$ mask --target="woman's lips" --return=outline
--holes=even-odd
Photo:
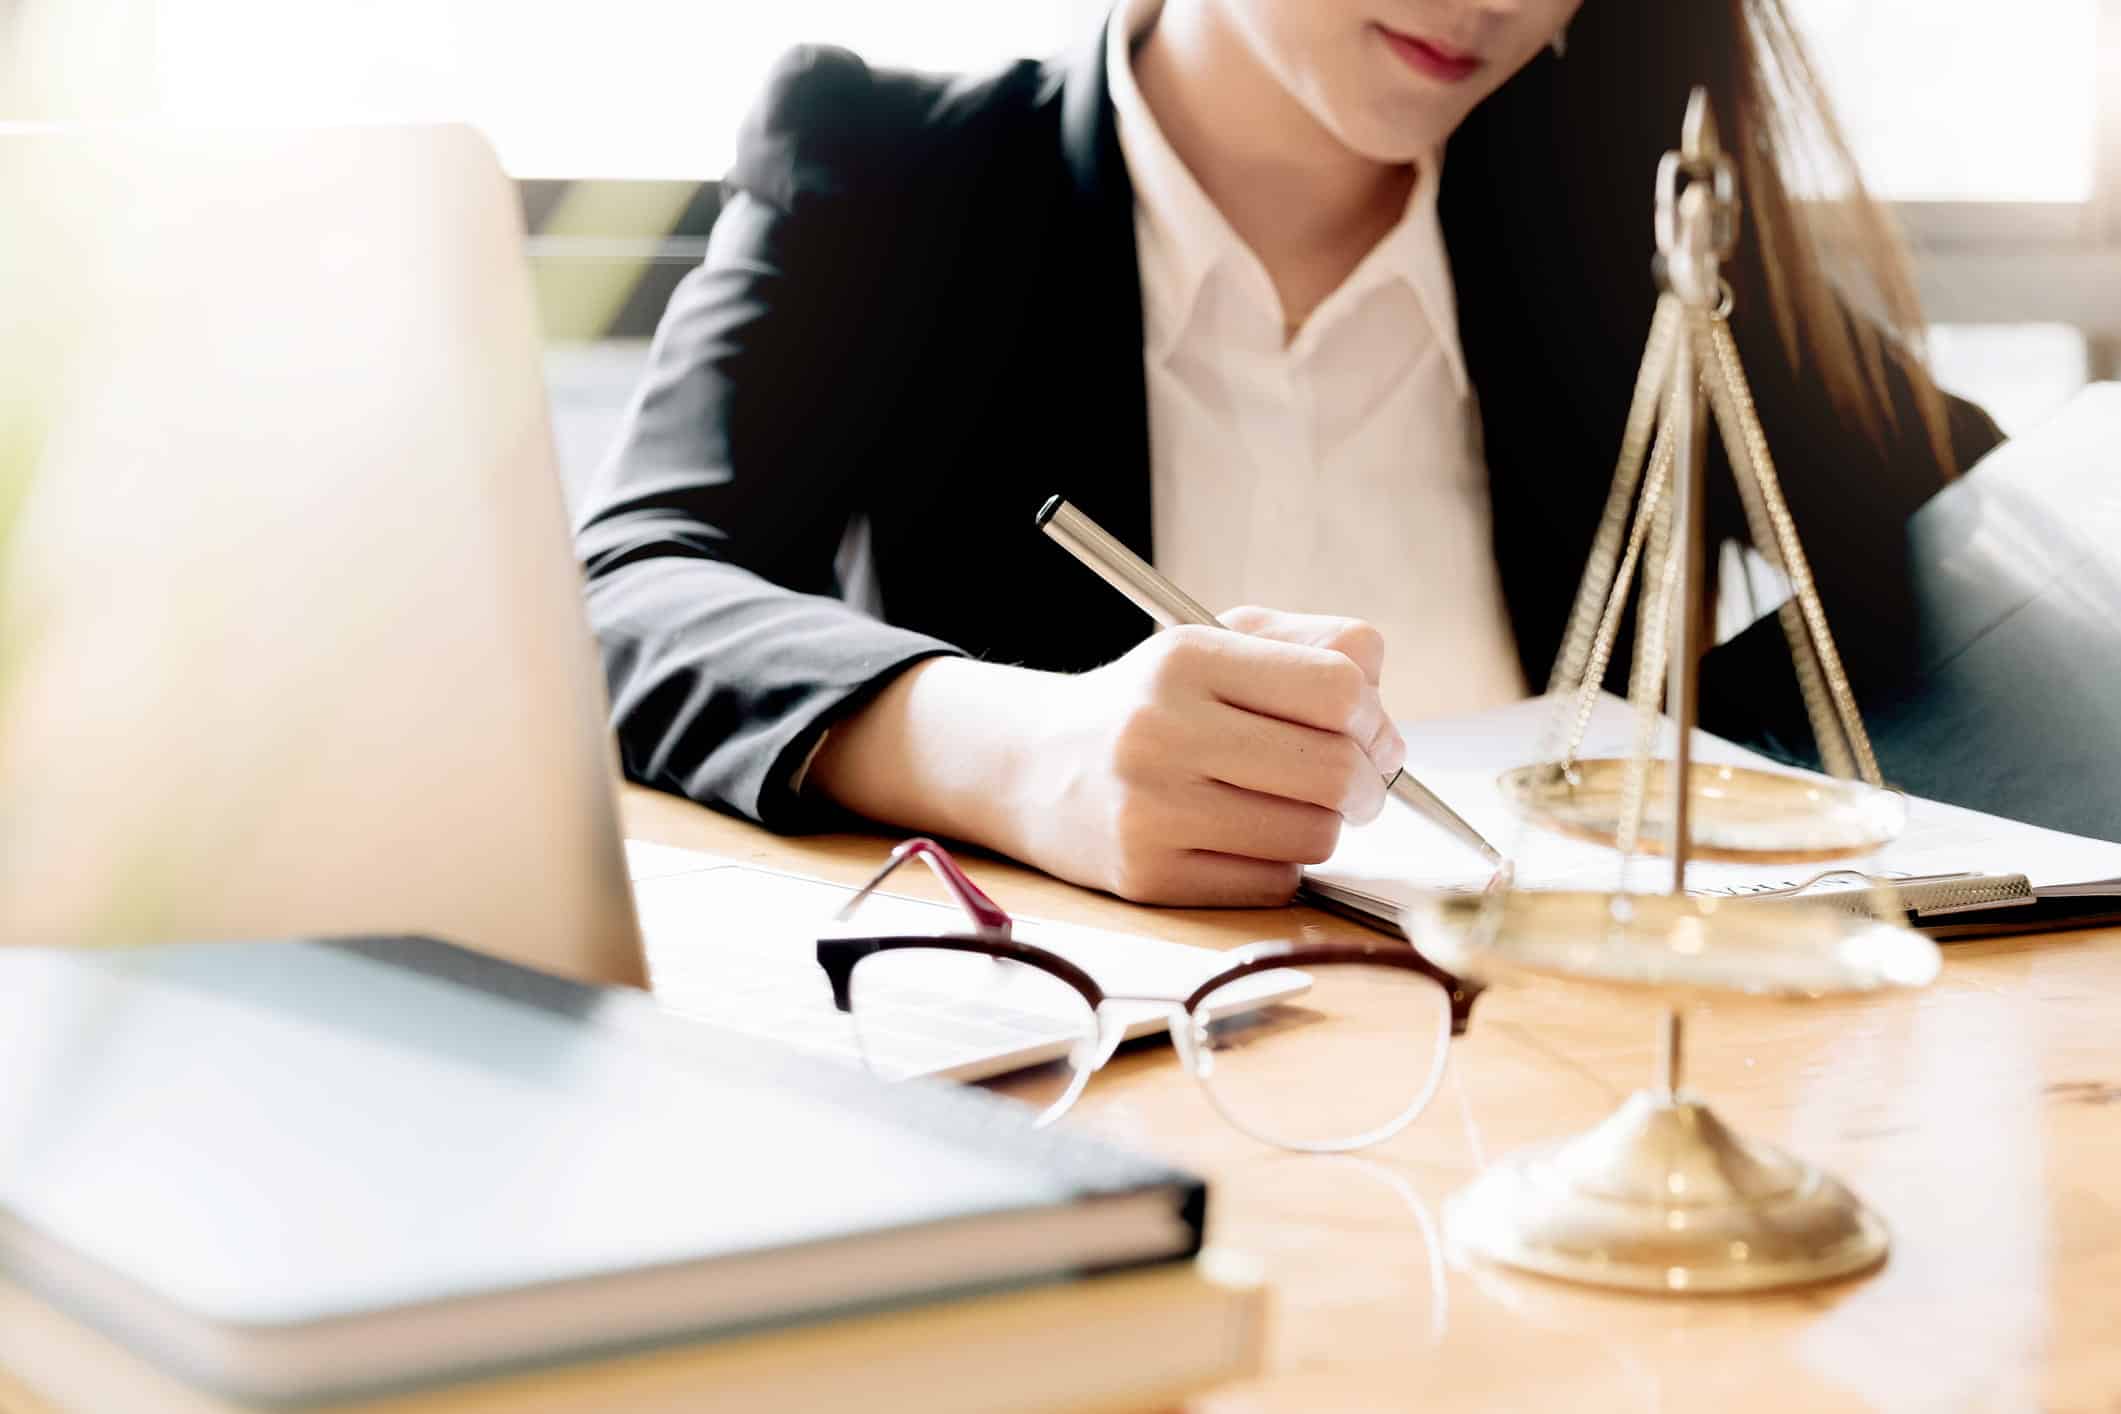
[[[1477,55],[1460,52],[1445,46],[1379,25],[1378,29],[1387,45],[1407,66],[1428,77],[1447,82],[1457,82],[1466,79],[1481,67],[1483,61]]]

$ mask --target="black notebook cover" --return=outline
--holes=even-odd
[[[208,944],[105,950],[0,949],[0,1269],[178,1373],[236,1397],[285,1401],[346,1395],[668,1341],[680,1341],[1191,1256],[1200,1246],[1206,1190],[1195,1178],[1073,1133],[1033,1132],[1026,1109],[977,1090],[920,1082],[899,1086],[667,1015],[641,992],[578,986],[428,939]]]

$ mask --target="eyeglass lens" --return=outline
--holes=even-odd
[[[1082,993],[1040,968],[979,953],[914,947],[877,952],[858,961],[850,974],[850,1010],[860,1048],[870,1071],[895,1080],[962,1057],[970,1047],[1021,1058],[998,1088],[1038,1110],[1043,1123],[1063,1113],[1097,1062],[1099,1021]]]
[[[1267,1143],[1304,1150],[1342,1150],[1382,1141],[1406,1126],[1426,1105],[1443,1073],[1450,1033],[1450,1002],[1443,986],[1418,973],[1384,965],[1346,962],[1292,966],[1247,974],[1206,995],[1175,1037],[1180,1060],[1193,1070],[1214,1106],[1233,1124]],[[850,977],[850,1009],[862,1053],[871,1071],[891,1079],[931,1070],[976,1048],[1018,1059],[997,1088],[1032,1106],[1047,1123],[1066,1111],[1103,1058],[1099,1017],[1078,990],[1038,967],[976,952],[910,946],[878,952],[858,961]]]
[[[1425,1108],[1443,1074],[1450,1037],[1450,1002],[1445,987],[1420,973],[1375,964],[1337,963],[1295,966],[1250,974],[1209,994],[1196,1006],[1189,1034],[1179,1042],[1208,1096],[1231,1123],[1267,1142],[1304,1150],[1344,1150],[1379,1142],[1403,1128]]]

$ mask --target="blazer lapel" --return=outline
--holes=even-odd
[[[1100,25],[1094,36],[1060,61],[1060,133],[1072,238],[1055,256],[1071,275],[1074,317],[1058,321],[1064,333],[1058,367],[1078,391],[1073,401],[1082,411],[1071,436],[1077,459],[1061,492],[1145,559],[1152,555],[1150,454],[1143,349],[1142,297],[1135,239],[1133,190],[1122,153],[1105,71],[1105,28]]]

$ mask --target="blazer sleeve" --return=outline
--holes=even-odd
[[[658,328],[644,382],[580,510],[576,541],[624,767],[629,777],[789,830],[825,824],[838,812],[790,786],[829,725],[914,663],[957,650],[934,638],[887,625],[841,601],[833,562],[860,500],[866,459],[894,391],[894,363],[859,332],[880,315],[880,274],[863,252],[865,226],[892,217],[884,170],[889,129],[866,67],[845,51],[804,47],[784,58],[740,136],[739,157],[703,263],[680,284]]]

